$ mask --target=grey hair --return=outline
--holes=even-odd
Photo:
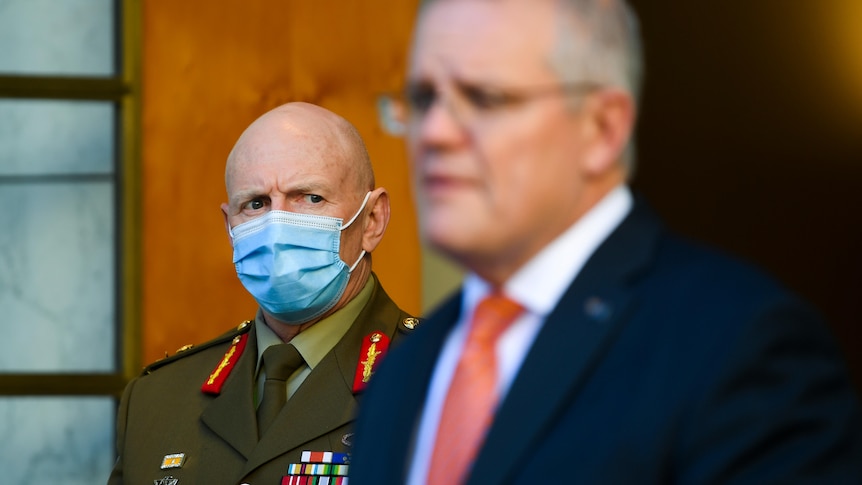
[[[589,83],[618,88],[630,94],[637,106],[640,99],[643,74],[643,56],[638,18],[626,0],[554,0],[561,12],[557,19],[558,36],[548,62],[564,83]],[[632,134],[622,155],[621,162],[629,178],[633,175],[635,167],[635,142]],[[421,0],[419,17],[428,6],[443,0]]]
[[[637,16],[625,0],[556,0],[563,14],[558,17],[558,38],[549,60],[551,66],[565,83],[587,82],[621,89],[629,93],[637,106],[641,94],[643,71],[643,56]],[[631,137],[620,160],[630,177],[633,173],[635,166],[634,136]]]

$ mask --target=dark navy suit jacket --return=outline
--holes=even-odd
[[[771,484],[775,483],[862,484],[862,428],[859,403],[843,360],[828,331],[813,310],[761,273],[735,260],[673,237],[642,202],[636,202],[632,212],[595,252],[545,322],[503,402],[473,466],[468,484]],[[438,354],[460,311],[460,293],[441,306],[421,327],[383,362],[360,405],[351,470],[350,485],[404,484],[418,423]]]

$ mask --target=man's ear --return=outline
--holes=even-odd
[[[387,190],[383,187],[379,187],[371,192],[368,203],[369,210],[366,215],[362,244],[362,249],[370,253],[378,246],[383,237],[390,218],[390,202]]]
[[[595,93],[587,100],[589,121],[595,138],[585,164],[585,169],[590,176],[602,176],[612,169],[618,168],[627,145],[631,137],[636,115],[636,109],[633,98],[627,93],[621,90],[613,89],[607,89]]]
[[[231,247],[233,246],[232,239],[230,235],[230,228],[231,230],[230,224],[228,218],[229,205],[226,203],[222,203],[220,206],[224,221],[226,234],[227,234],[229,243],[230,243]]]

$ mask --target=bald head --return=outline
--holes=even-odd
[[[292,223],[276,218],[262,219],[262,225],[277,224],[279,228],[270,235],[275,238],[262,246],[272,258],[261,263],[276,265],[275,260],[288,261],[280,256],[283,251],[320,249],[325,252],[335,249],[329,247],[317,248],[318,235],[308,233],[318,217],[340,219],[343,225],[335,234],[338,238],[338,256],[351,271],[343,293],[324,314],[298,325],[288,325],[290,317],[271,309],[269,296],[261,297],[256,286],[249,290],[261,304],[267,324],[286,343],[298,332],[341,308],[362,290],[371,274],[371,255],[383,237],[390,215],[388,195],[384,187],[376,187],[371,164],[363,142],[356,129],[345,119],[323,108],[305,103],[290,103],[271,110],[252,123],[242,134],[228,157],[226,168],[226,183],[228,202],[221,204],[227,234],[236,250],[233,229],[275,211],[293,213]],[[303,272],[277,273],[288,268],[274,267],[266,269],[281,284],[293,285]],[[311,264],[321,260],[312,258]],[[326,228],[320,227],[326,237]]]
[[[344,118],[322,107],[302,102],[294,102],[277,107],[258,118],[244,131],[228,156],[225,173],[228,195],[232,194],[232,183],[237,171],[246,169],[249,161],[272,160],[280,156],[298,157],[327,164],[337,164],[339,169],[352,184],[346,189],[363,194],[375,186],[373,170],[364,142],[355,127]]]

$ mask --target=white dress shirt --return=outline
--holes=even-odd
[[[508,297],[521,304],[525,310],[500,337],[496,344],[498,380],[497,385],[502,402],[525,357],[547,316],[554,308],[592,254],[629,213],[633,204],[633,197],[627,186],[620,185],[609,193],[587,213],[516,272],[503,286],[503,291]],[[470,272],[463,282],[462,307],[458,321],[444,343],[429,385],[429,389],[419,425],[408,476],[408,485],[425,485],[444,402],[467,337],[467,332],[475,306],[490,292],[490,285]]]

